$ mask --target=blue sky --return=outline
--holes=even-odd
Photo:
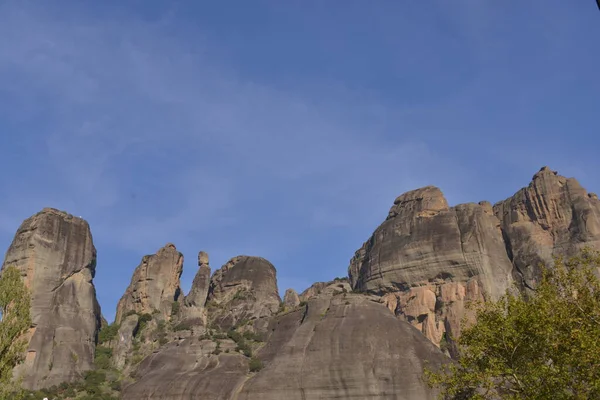
[[[396,1],[145,1],[1,1],[0,6],[0,89],[0,246],[6,249],[21,221],[48,205],[88,219],[98,252],[96,286],[105,317],[113,319],[116,305],[141,257],[172,241],[186,257],[182,282],[186,293],[197,269],[196,256],[199,249],[210,253],[213,270],[237,254],[261,255],[277,266],[280,289],[304,289],[313,282],[345,275],[349,259],[384,217],[397,194],[428,184],[440,186],[451,203],[504,199],[526,184],[541,166],[547,165],[564,175],[577,177],[590,191],[600,191],[600,74],[600,15],[593,0],[486,1],[482,0]]]

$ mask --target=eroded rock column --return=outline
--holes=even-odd
[[[89,225],[86,221],[59,210],[46,208],[23,222],[6,254],[2,268],[14,266],[20,270],[24,280],[32,295],[31,309],[32,325],[29,335],[30,339],[24,364],[18,367],[15,372],[23,377],[23,387],[30,389],[38,389],[76,380],[86,371],[93,367],[96,333],[100,327],[101,315],[93,282],[96,264],[96,253]]]

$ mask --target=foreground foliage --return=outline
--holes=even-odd
[[[584,250],[580,255],[567,260],[556,258],[553,268],[542,268],[542,277],[535,291],[529,296],[506,294],[499,301],[475,304],[476,321],[471,327],[465,327],[458,341],[461,356],[457,363],[451,365],[440,371],[425,370],[425,377],[429,384],[442,390],[440,399],[600,399],[600,282],[595,274],[600,270],[600,253]]]
[[[30,309],[31,298],[28,290],[21,279],[20,272],[16,267],[10,266],[3,270],[0,277],[0,310],[1,314],[0,327],[0,398],[11,398],[16,399],[20,398],[19,382],[14,382],[12,371],[15,365],[22,361],[27,344],[27,340],[24,335],[28,330],[31,324]]]
[[[119,399],[120,382],[117,379],[118,375],[114,372],[102,370],[87,371],[81,381],[72,383],[65,383],[49,388],[36,391],[27,391],[23,399],[39,400],[45,398],[52,400],[115,400]]]

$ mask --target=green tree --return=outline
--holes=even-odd
[[[258,372],[263,368],[263,364],[262,361],[254,357],[253,356],[250,360],[249,365],[249,371],[252,372]]]
[[[18,268],[10,266],[4,269],[0,276],[0,311],[1,315],[0,326],[0,398],[18,398],[18,394],[13,392],[17,390],[19,385],[12,380],[12,370],[23,358],[27,345],[27,341],[24,335],[28,330],[31,324],[30,309],[30,295],[22,280]]]
[[[600,253],[586,249],[578,256],[568,259],[556,258],[552,268],[542,267],[542,276],[536,289],[529,295],[507,293],[498,301],[472,304],[476,314],[476,322],[465,327],[458,343],[461,355],[458,361],[436,371],[425,369],[425,379],[430,385],[441,389],[440,399],[600,399],[600,282],[596,274],[600,271]]]
[[[100,330],[98,334],[98,344],[102,344],[107,343],[116,338],[120,325],[115,323],[109,325],[103,326]]]

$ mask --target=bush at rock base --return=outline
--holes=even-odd
[[[249,368],[250,372],[256,372],[260,371],[263,367],[263,365],[262,361],[256,358],[252,357],[249,363]]]

